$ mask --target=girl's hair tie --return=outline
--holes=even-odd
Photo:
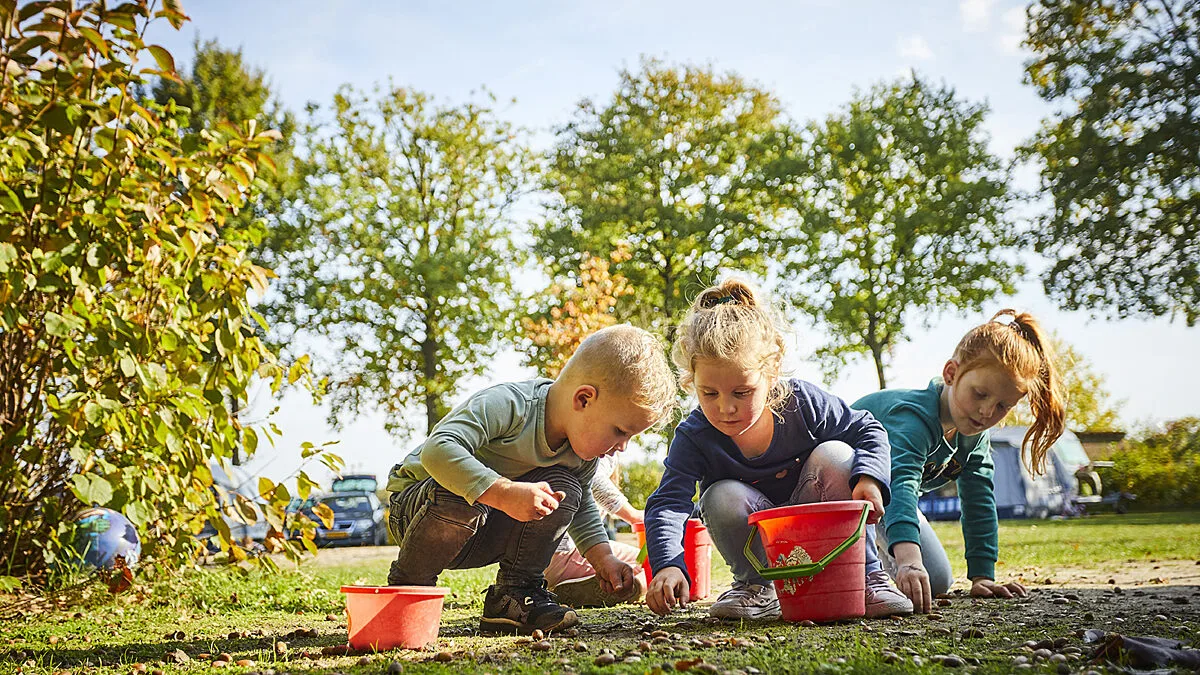
[[[711,308],[728,303],[736,303],[737,299],[731,295],[726,295],[718,297],[706,299],[703,303],[703,307],[707,308]]]

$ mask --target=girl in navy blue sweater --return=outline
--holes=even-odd
[[[692,497],[700,485],[700,512],[716,546],[733,571],[734,584],[710,609],[711,616],[730,619],[761,619],[781,616],[774,586],[756,573],[741,550],[750,533],[749,514],[783,505],[852,499],[869,500],[873,508],[868,522],[877,522],[889,497],[890,459],[886,431],[869,413],[852,410],[844,401],[805,381],[781,377],[785,341],[774,312],[747,283],[734,279],[703,291],[679,326],[673,356],[684,389],[695,394],[700,404],[676,429],[659,487],[648,500],[645,516],[648,550],[653,576],[645,601],[654,612],[663,616],[690,596],[682,543],[685,523],[693,511]],[[892,585],[876,557],[872,526],[867,528],[867,616],[911,613],[913,604]],[[761,560],[764,556],[760,543],[755,545]]]

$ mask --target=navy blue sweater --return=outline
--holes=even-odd
[[[693,499],[698,482],[702,491],[720,479],[736,479],[755,487],[776,505],[783,505],[790,497],[798,482],[802,467],[815,447],[825,441],[840,440],[856,450],[850,483],[852,487],[863,474],[876,479],[882,484],[884,504],[890,500],[890,449],[886,430],[870,413],[851,409],[844,401],[805,381],[790,379],[792,392],[783,407],[782,418],[774,417],[773,437],[767,452],[752,459],[746,458],[731,438],[712,426],[698,406],[677,428],[665,461],[664,473],[659,486],[646,502],[645,517],[648,555],[653,573],[672,565],[686,572],[682,541],[686,522],[693,511]]]

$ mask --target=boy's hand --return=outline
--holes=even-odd
[[[494,483],[479,497],[478,502],[497,509],[520,522],[539,520],[557,509],[560,501],[566,497],[565,493],[552,491],[548,483],[542,482],[537,483],[517,482],[502,478]]]
[[[1026,597],[1027,589],[1021,584],[1015,581],[1000,585],[993,580],[985,577],[978,577],[972,580],[972,587],[970,593],[971,597],[981,597],[986,598],[990,597],[1001,598]]]
[[[618,558],[610,552],[606,555],[602,555],[592,564],[604,592],[611,595],[621,595],[635,584],[635,571],[633,567]]]
[[[867,517],[868,524],[878,523],[884,514],[884,508],[882,498],[882,487],[878,480],[869,476],[861,475],[853,489],[851,498],[855,500],[863,500],[871,502],[872,508]]]
[[[646,594],[646,603],[653,612],[660,616],[665,616],[677,605],[681,607],[686,607],[690,594],[689,582],[683,572],[677,567],[672,566],[663,569],[653,576]]]

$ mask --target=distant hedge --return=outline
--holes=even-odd
[[[1126,442],[1117,448],[1110,458],[1115,465],[1101,473],[1107,490],[1120,490],[1137,495],[1134,506],[1140,510],[1163,508],[1179,508],[1200,506],[1200,418],[1188,417],[1169,423],[1163,431],[1146,434],[1141,438]]]

